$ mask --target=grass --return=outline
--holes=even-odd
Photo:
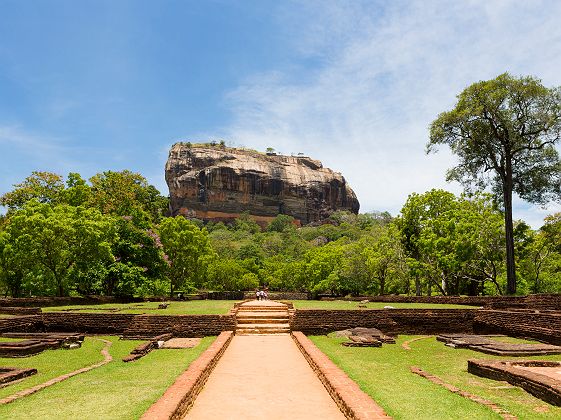
[[[212,314],[227,314],[229,310],[233,307],[235,301],[229,300],[195,300],[191,301],[171,301],[166,309],[157,309],[161,302],[148,302],[119,304],[115,303],[94,305],[77,305],[67,306],[45,307],[41,308],[45,312],[74,311],[84,313],[101,313],[106,312],[113,313],[136,314],[171,315],[189,315]]]
[[[293,301],[295,309],[318,309],[341,310],[359,310],[359,302],[338,300],[332,301],[306,300],[296,300]],[[368,302],[366,305],[367,309],[382,309],[386,306],[391,306],[397,309],[461,309],[478,308],[473,306],[446,304],[416,303],[398,303],[376,302]]]
[[[0,332],[0,343],[3,342],[15,342],[24,341],[28,339],[16,338],[2,337]],[[0,360],[3,360],[1,357]],[[1,361],[0,364],[1,366]]]
[[[463,418],[486,419],[496,419],[501,418],[489,409],[450,392],[409,371],[410,366],[417,366],[464,390],[485,398],[496,403],[521,419],[561,419],[561,408],[550,405],[536,398],[519,388],[507,386],[505,382],[498,382],[472,375],[467,372],[467,360],[471,358],[488,359],[500,359],[501,357],[488,355],[465,349],[451,349],[436,341],[435,337],[410,343],[412,350],[408,351],[402,348],[400,344],[416,336],[400,336],[395,345],[385,344],[380,348],[353,348],[340,346],[343,339],[327,336],[315,336],[309,338],[369,394],[395,419],[454,419]],[[560,360],[560,356],[539,356],[528,359]]]
[[[146,356],[134,362],[124,363],[120,359],[128,354],[139,342],[119,340],[115,337],[101,337],[113,341],[110,352],[114,359],[110,363],[99,368],[76,376],[7,405],[0,406],[0,418],[21,419],[39,418],[44,419],[137,419],[172,384],[177,376],[210,345],[214,338],[206,336],[197,347],[190,349],[162,349],[153,351]],[[47,366],[39,361],[40,355],[24,360],[28,366],[37,367],[42,377],[37,383],[44,382],[46,377],[41,371],[48,368],[59,369],[69,372],[77,367],[69,367],[70,357],[80,359],[83,365],[90,365],[93,358],[89,350],[97,350],[98,360],[103,357],[98,352],[104,344],[91,338],[86,338],[88,344],[77,350],[60,350],[45,352],[43,357],[52,360]],[[18,388],[27,388],[32,385],[32,379],[27,379],[20,383],[0,390],[6,395],[11,394]],[[6,362],[0,359],[3,366]]]
[[[0,358],[0,366],[18,367],[25,368],[36,368],[38,373],[20,382],[0,389],[0,398],[13,394],[19,391],[47,381],[53,378],[93,364],[104,359],[100,352],[104,345],[102,341],[87,337],[80,349],[72,350],[56,349],[58,350],[47,350],[34,356],[22,358]],[[139,342],[131,343],[132,348]],[[11,339],[2,338],[2,341],[7,341]]]

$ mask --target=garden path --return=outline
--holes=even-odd
[[[345,418],[294,342],[290,334],[267,334],[236,335],[213,371],[204,387],[185,418],[197,420],[238,419],[289,419],[293,420],[315,418],[320,418],[325,420]],[[277,306],[269,301],[253,302],[247,305]]]

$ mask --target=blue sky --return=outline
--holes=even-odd
[[[516,75],[531,74],[541,78],[546,86],[561,86],[561,1],[373,1],[258,1],[142,1],[0,0],[0,194],[37,169],[61,173],[78,172],[87,177],[104,170],[130,169],[142,173],[166,195],[163,168],[170,144],[179,140],[225,139],[229,145],[264,149],[270,146],[284,153],[302,152],[324,161],[324,165],[342,172],[356,191],[364,211],[387,210],[396,215],[410,193],[441,187],[460,193],[460,186],[444,182],[445,170],[455,162],[447,150],[426,157],[427,127],[438,113],[452,107],[456,94],[473,81],[492,78],[507,70]],[[514,214],[537,227],[548,212],[561,210],[558,204],[545,209],[518,202]]]

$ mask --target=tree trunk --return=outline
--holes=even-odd
[[[422,294],[421,286],[421,282],[418,275],[415,275],[415,282],[416,296],[421,296]]]
[[[514,241],[512,207],[512,194],[513,188],[511,168],[507,168],[503,188],[504,210],[506,244],[506,259],[507,281],[506,295],[514,295],[516,292],[516,283]]]

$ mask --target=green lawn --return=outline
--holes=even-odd
[[[135,362],[125,363],[120,360],[140,342],[120,340],[116,337],[101,337],[113,341],[110,352],[114,360],[108,364],[88,372],[76,376],[7,405],[0,406],[0,418],[21,419],[137,419],[174,381],[177,376],[210,345],[214,337],[205,337],[199,345],[192,349],[167,349],[155,350]],[[47,351],[40,355],[24,359],[0,359],[0,365],[9,366],[26,366],[39,368],[38,374],[17,384],[0,389],[2,396],[11,394],[17,391],[45,381],[49,378],[93,363],[102,359],[99,351],[103,346],[102,342],[88,337],[83,347],[77,350],[61,350]]]
[[[494,381],[469,374],[467,370],[467,360],[471,358],[496,359],[501,358],[463,349],[450,349],[434,338],[425,339],[411,343],[411,352],[402,348],[400,344],[416,336],[400,336],[395,345],[385,344],[380,348],[353,348],[340,346],[342,339],[325,336],[312,336],[312,341],[322,350],[386,410],[394,419],[457,419],[462,418],[485,419],[497,419],[501,417],[485,407],[450,392],[409,371],[410,366],[417,366],[464,390],[485,398],[499,404],[520,419],[561,419],[561,408],[552,406],[534,397],[517,387],[510,387],[507,383]],[[561,360],[561,356],[539,356],[531,359]]]
[[[338,300],[332,301],[306,300],[294,300],[293,302],[295,309],[320,309],[343,310],[359,310],[359,302]],[[368,302],[366,305],[368,309],[382,309],[386,306],[391,306],[397,309],[461,309],[478,308],[472,306],[448,304],[411,303],[398,303],[376,302]]]
[[[0,358],[0,366],[18,367],[27,368],[36,368],[38,373],[20,382],[0,389],[0,399],[16,392],[47,381],[53,378],[95,363],[104,360],[100,352],[105,343],[93,338],[87,337],[80,349],[72,350],[56,349],[58,350],[46,350],[34,356],[22,358]],[[130,349],[134,348],[139,342],[128,341]],[[1,338],[0,341],[11,341],[14,339]],[[0,413],[2,413],[2,407],[0,407]]]
[[[235,301],[229,300],[195,300],[182,302],[176,301],[168,302],[169,306],[165,309],[158,309],[160,302],[148,302],[119,304],[79,305],[68,306],[46,307],[41,308],[45,312],[54,312],[72,310],[83,312],[98,313],[107,312],[137,314],[172,315],[179,315],[220,314],[227,314],[229,310],[233,307]]]

